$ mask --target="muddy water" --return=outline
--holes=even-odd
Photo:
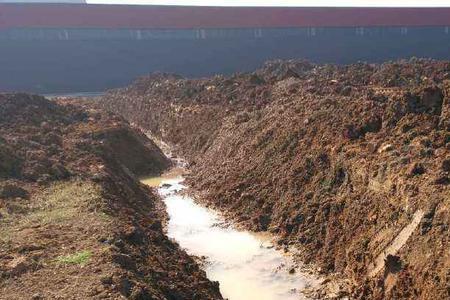
[[[180,193],[185,187],[183,183],[182,170],[178,169],[157,178],[151,178],[143,180],[144,183],[157,188],[165,203],[170,217],[168,225],[168,235],[179,243],[189,254],[206,258],[205,268],[209,279],[219,282],[221,291],[224,297],[230,300],[276,300],[305,299],[302,290],[318,284],[317,280],[310,275],[301,274],[297,269],[293,275],[289,272],[293,267],[292,258],[273,248],[270,237],[253,234],[249,232],[235,229],[231,226],[226,226],[223,217],[219,214],[198,204],[190,197]]]

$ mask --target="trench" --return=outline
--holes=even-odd
[[[312,291],[318,287],[320,280],[293,261],[293,257],[275,248],[271,237],[267,235],[254,233],[238,229],[233,224],[229,224],[221,214],[198,203],[187,193],[188,189],[183,183],[184,179],[183,174],[185,170],[181,168],[176,168],[159,177],[145,178],[142,182],[157,189],[166,206],[169,217],[167,228],[168,237],[174,240],[190,255],[201,259],[201,265],[210,280],[219,282],[222,295],[225,299],[234,300],[279,300],[308,299],[308,291]]]

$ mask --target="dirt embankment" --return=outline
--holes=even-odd
[[[0,95],[0,299],[122,299],[126,297],[133,299],[222,299],[219,293],[218,285],[207,280],[205,272],[200,269],[195,261],[165,236],[162,225],[167,217],[162,203],[152,190],[140,184],[135,175],[158,174],[171,164],[157,147],[141,133],[132,129],[122,118],[68,102],[52,102],[41,97],[22,94]]]
[[[352,297],[363,299],[442,299],[450,297],[450,184],[450,63],[416,59],[376,65],[360,64],[345,66],[318,66],[305,62],[270,62],[255,73],[196,80],[188,80],[165,74],[155,74],[139,80],[127,88],[112,91],[99,102],[101,106],[121,114],[127,119],[178,147],[178,151],[190,160],[192,172],[190,183],[198,190],[204,192],[204,200],[254,230],[269,230],[280,236],[280,245],[298,245],[302,251],[302,259],[319,265],[324,272],[341,272],[353,281]]]

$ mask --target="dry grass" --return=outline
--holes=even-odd
[[[92,207],[101,202],[101,188],[89,182],[77,181],[58,183],[55,184],[38,196],[37,206],[33,207],[31,212],[24,218],[23,225],[26,226],[37,224],[43,225],[54,224],[60,224],[77,216],[80,212],[89,210],[90,207]]]
[[[100,220],[107,222],[107,215],[101,211],[101,206],[103,202],[101,192],[101,187],[93,183],[79,180],[55,183],[30,199],[6,203],[0,210],[1,215],[0,222],[1,231],[0,232],[0,246],[8,246],[14,238],[16,231],[35,226],[60,225],[68,223],[77,218],[82,214],[92,213],[97,214]]]
[[[0,222],[0,227],[1,225],[2,229],[0,232],[0,245],[4,245],[5,247],[9,247],[12,241],[12,235],[13,237],[11,230],[8,229],[10,228],[4,227]]]

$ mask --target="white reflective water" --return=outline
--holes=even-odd
[[[220,288],[224,298],[231,300],[280,300],[303,299],[302,289],[317,285],[318,281],[310,275],[303,274],[297,270],[293,275],[289,273],[293,266],[292,258],[273,248],[270,238],[235,229],[231,226],[224,226],[224,218],[216,212],[195,203],[191,197],[179,193],[186,187],[182,185],[183,177],[176,172],[159,178],[152,178],[142,181],[150,186],[159,186],[158,190],[165,202],[170,219],[168,225],[168,235],[179,243],[189,254],[206,258],[205,270],[209,279],[220,282]]]
[[[105,95],[105,92],[74,92],[72,93],[65,93],[47,94],[43,94],[43,96],[49,99],[62,98],[92,98],[99,97]]]

